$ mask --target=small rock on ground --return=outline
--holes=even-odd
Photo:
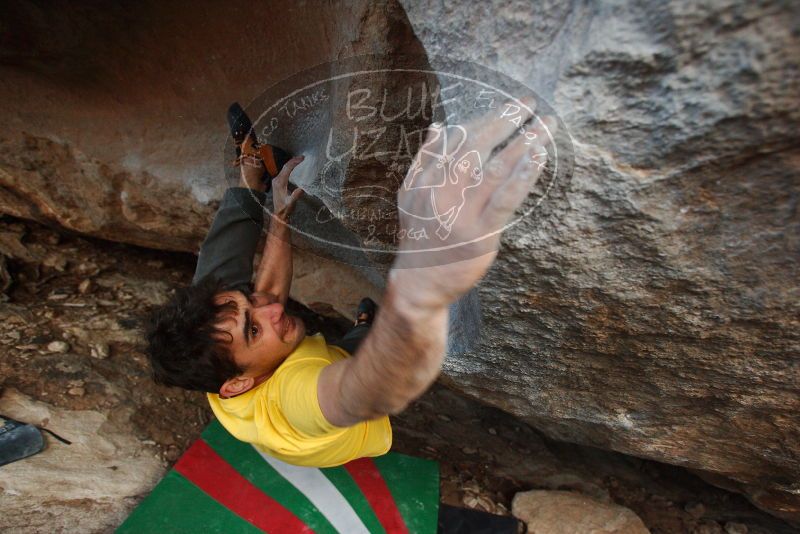
[[[748,528],[745,524],[734,522],[729,522],[724,525],[724,530],[726,534],[748,534]]]
[[[47,351],[54,353],[65,353],[70,349],[69,344],[63,341],[51,341],[47,346]]]
[[[564,491],[534,490],[515,494],[512,504],[512,512],[514,516],[526,523],[528,534],[572,534],[584,532],[590,532],[594,534],[650,534],[648,530],[640,518],[630,509],[615,504],[605,503],[581,494]]]

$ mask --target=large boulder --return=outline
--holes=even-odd
[[[75,231],[155,248],[196,251],[224,186],[226,129],[222,118],[229,101],[251,102],[270,86],[313,65],[364,53],[385,54],[387,66],[408,66],[400,56],[425,53],[433,66],[454,56],[487,65],[528,85],[559,112],[574,147],[574,172],[543,201],[535,217],[524,218],[506,234],[499,260],[480,288],[483,328],[479,345],[455,350],[444,366],[446,383],[524,418],[554,438],[610,449],[692,468],[721,484],[745,492],[756,504],[786,517],[800,519],[800,406],[797,268],[799,128],[798,11],[788,2],[744,3],[646,2],[474,2],[467,5],[418,0],[372,4],[365,2],[322,4],[311,10],[275,2],[176,5],[148,2],[132,13],[119,5],[92,12],[69,6],[46,10],[27,4],[11,5],[2,21],[0,104],[0,212],[54,223]],[[289,149],[310,154],[299,180],[322,206],[306,202],[296,215],[328,209],[335,219],[337,239],[359,244],[376,232],[355,214],[370,205],[325,188],[324,142],[302,130],[281,140]],[[303,301],[339,305],[357,300],[358,281],[347,294],[329,289],[336,277],[358,277],[372,288],[381,286],[389,256],[374,252],[355,258],[307,259],[321,247],[312,243],[303,249],[305,273],[330,272],[332,276],[308,276],[317,285],[296,288]],[[336,175],[355,188],[382,180],[380,165],[350,158]],[[345,112],[323,101],[317,127],[335,129]],[[389,90],[391,102],[402,103],[402,85],[395,78],[378,76],[371,87]],[[473,295],[463,314],[474,319],[478,306]],[[410,131],[429,120],[417,116],[406,121]],[[392,136],[377,144],[385,148],[398,142]],[[379,243],[390,241],[389,231],[378,232]]]
[[[167,3],[152,1],[138,4],[135,11],[120,5],[95,10],[66,5],[41,7],[33,3],[17,3],[4,12],[0,45],[0,113],[5,118],[0,128],[0,211],[14,215],[54,223],[75,231],[154,248],[195,252],[204,236],[218,198],[225,188],[226,109],[233,100],[248,104],[278,82],[312,66],[348,56],[372,54],[392,64],[401,53],[424,59],[423,51],[398,4],[391,2],[378,6],[366,1],[326,4],[306,9],[281,2]],[[325,139],[287,139],[290,151],[314,153],[324,148]],[[328,110],[319,129],[331,126],[340,110]],[[385,80],[375,79],[375,93],[388,86]]]
[[[490,66],[524,82],[552,103],[572,134],[576,167],[568,189],[544,202],[542,217],[523,221],[506,234],[500,258],[480,288],[484,325],[481,344],[469,354],[446,360],[446,382],[529,421],[553,438],[607,448],[722,475],[759,505],[787,517],[800,518],[800,402],[798,264],[800,257],[799,173],[800,75],[798,71],[800,12],[791,2],[742,3],[650,2],[475,2],[469,7],[426,0],[402,0],[413,27],[431,56],[457,56]]]

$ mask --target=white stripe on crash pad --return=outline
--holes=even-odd
[[[310,500],[338,532],[345,534],[371,534],[350,504],[324,474],[317,468],[297,466],[283,462],[254,448],[275,470]]]

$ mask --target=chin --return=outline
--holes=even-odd
[[[306,326],[302,319],[298,317],[292,317],[295,321],[296,325],[296,330],[295,337],[296,343],[298,346],[306,334]]]

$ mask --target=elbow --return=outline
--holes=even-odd
[[[357,419],[361,421],[368,420],[373,420],[381,417],[398,415],[406,409],[412,400],[405,400],[397,398],[398,399],[383,399],[382,401],[376,402],[368,406],[362,407],[358,414],[354,414]]]
[[[373,418],[388,415],[398,415],[403,412],[414,399],[397,396],[393,396],[396,398],[387,399],[373,407],[374,414]]]
[[[421,363],[412,370],[404,377],[393,381],[393,386],[386,388],[383,394],[373,402],[370,411],[375,414],[372,418],[385,415],[398,415],[407,409],[410,404],[425,393],[435,381],[441,369],[441,358],[429,358],[430,362]]]

